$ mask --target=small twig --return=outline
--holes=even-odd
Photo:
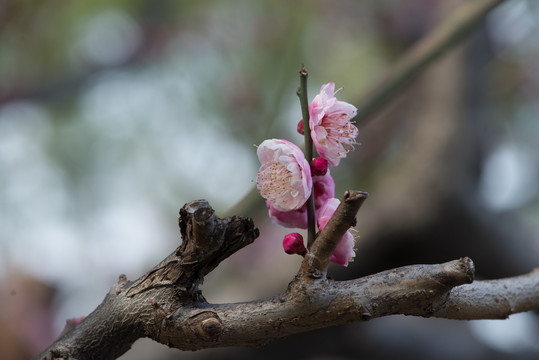
[[[303,119],[305,144],[305,148],[304,152],[307,161],[310,163],[313,158],[313,144],[310,131],[309,120],[310,119],[307,90],[307,83],[308,73],[304,66],[300,71],[300,86],[297,90],[297,94],[300,100]],[[308,235],[307,248],[310,248],[314,242],[316,229],[315,224],[314,191],[311,189],[311,193],[306,203],[307,209],[307,225]]]
[[[367,198],[369,193],[349,190],[345,192],[343,199],[333,215],[327,224],[317,237],[303,261],[300,270],[300,274],[312,278],[324,278],[332,255],[340,240],[349,229],[356,225],[356,214],[366,198]]]

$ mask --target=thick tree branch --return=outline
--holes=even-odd
[[[398,268],[355,280],[339,282],[329,280],[307,285],[298,280],[291,283],[287,292],[282,295],[248,303],[213,305],[208,305],[203,308],[182,309],[172,316],[166,340],[171,346],[186,350],[228,346],[258,346],[296,333],[396,314],[466,320],[477,319],[495,319],[506,318],[511,314],[524,311],[539,310],[539,270],[523,276],[496,281],[480,281],[465,285],[473,281],[473,264],[470,259],[464,258],[439,265],[417,265]]]
[[[194,350],[213,347],[240,346],[257,346],[296,333],[394,314],[399,314],[456,319],[504,318],[513,313],[539,309],[539,271],[518,277],[495,281],[473,282],[474,264],[467,258],[436,265],[417,265],[398,268],[354,280],[338,282],[322,276],[315,279],[305,275],[304,263],[286,291],[280,295],[252,302],[229,304],[208,304],[198,289],[203,277],[223,260],[255,239],[259,235],[251,220],[237,217],[219,219],[206,201],[195,201],[184,206],[180,212],[180,225],[183,241],[179,248],[154,268],[134,282],[129,282],[122,276],[100,305],[79,324],[65,334],[40,355],[38,359],[114,359],[127,351],[135,340],[141,337],[148,337],[169,346],[184,350]],[[315,243],[320,242],[313,259],[323,263],[324,248],[353,224],[356,213],[365,197],[365,193],[349,191],[345,196],[342,207],[326,227],[334,226],[335,234],[320,234]],[[324,264],[316,268],[323,273]]]
[[[539,269],[536,269],[528,274],[520,276],[494,280],[475,282],[471,284],[457,287],[451,290],[443,308],[438,311],[435,316],[440,317],[462,320],[485,319],[505,319],[511,314],[533,310],[539,310]]]
[[[211,347],[234,346],[258,346],[292,334],[329,326],[339,325],[388,315],[414,313],[413,315],[432,316],[435,311],[443,306],[444,301],[453,286],[465,283],[470,283],[473,279],[473,262],[466,258],[439,265],[420,265],[404,267],[384,272],[356,280],[339,282],[325,279],[316,283],[306,283],[299,277],[291,283],[288,289],[284,294],[266,299],[247,303],[215,305],[208,305],[203,308],[180,309],[172,317],[168,327],[170,329],[165,340],[175,347],[186,350],[194,350]],[[211,327],[211,331],[206,331],[204,324],[210,320],[215,326]]]

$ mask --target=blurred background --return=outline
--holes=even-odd
[[[302,258],[285,255],[280,244],[288,230],[269,223],[263,199],[252,194],[258,166],[254,145],[268,138],[286,138],[301,145],[302,137],[294,131],[302,115],[295,92],[299,82],[298,71],[304,63],[309,72],[310,100],[330,80],[343,88],[338,98],[356,105],[411,46],[467,0],[212,1],[103,1],[0,1],[0,351],[3,359],[28,359],[40,352],[60,334],[67,319],[87,315],[98,305],[121,273],[134,280],[174,250],[180,241],[176,215],[185,202],[205,197],[221,216],[234,214],[253,217],[262,234],[258,241],[234,255],[207,277],[202,289],[210,303],[245,301],[285,291]],[[527,273],[539,264],[538,138],[539,82],[539,3],[532,0],[509,0],[493,11],[475,33],[416,79],[389,106],[358,125],[360,146],[331,171],[337,183],[337,198],[350,187],[371,193],[358,216],[359,243],[356,260],[346,268],[334,266],[329,271],[335,279],[349,279],[402,265],[445,262],[467,255],[474,260],[479,280]],[[400,356],[422,359],[536,359],[539,354],[539,322],[536,314],[520,314],[507,320],[464,322],[396,316],[293,336],[258,349],[215,349],[187,353],[143,339],[120,359],[251,359],[295,358],[300,359],[390,359]]]

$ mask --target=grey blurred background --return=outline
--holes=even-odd
[[[258,240],[223,263],[204,283],[203,292],[210,302],[246,301],[284,291],[302,259],[284,254],[280,243],[288,230],[269,223],[263,199],[251,193],[258,166],[254,145],[268,138],[285,138],[300,144],[303,138],[294,131],[302,115],[295,92],[302,63],[308,68],[310,100],[324,83],[331,81],[343,88],[338,97],[357,106],[366,94],[412,45],[467,0],[210,1],[20,1],[0,0],[0,351],[3,359],[26,359],[36,355],[59,335],[67,319],[86,315],[98,305],[121,272],[133,281],[174,250],[180,240],[176,217],[180,206],[191,200],[206,198],[221,216],[233,214],[253,217],[262,234]],[[444,262],[468,255],[475,261],[478,279],[496,278],[527,273],[539,264],[538,140],[539,80],[538,1],[510,0],[494,10],[472,36],[429,69],[384,110],[358,126],[360,146],[331,171],[337,183],[337,197],[350,187],[371,193],[359,213],[358,228],[360,235],[356,260],[348,268],[334,267],[329,270],[335,279],[348,279],[407,264]],[[539,354],[539,322],[536,314],[521,314],[508,320],[463,322],[397,316],[294,336],[258,349],[218,349],[187,353],[142,339],[121,359],[251,359],[293,358],[298,359],[391,359],[397,357],[424,359],[536,359]]]

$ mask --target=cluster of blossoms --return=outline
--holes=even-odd
[[[358,130],[350,121],[358,111],[353,105],[337,100],[334,83],[324,84],[309,106],[309,127],[312,140],[320,157],[308,163],[301,148],[286,140],[274,139],[265,140],[258,147],[257,154],[261,164],[257,180],[257,186],[269,210],[269,215],[273,222],[285,227],[307,229],[307,200],[313,191],[316,223],[320,231],[324,228],[340,203],[334,196],[335,184],[328,169],[328,165],[337,166],[342,158],[346,157],[347,152],[353,149]],[[347,266],[349,261],[355,256],[353,235],[348,230],[333,253],[331,261],[337,264]],[[296,232],[285,236],[283,244],[286,253],[305,255],[306,251],[302,236]],[[303,120],[298,125],[298,132],[304,133]]]

